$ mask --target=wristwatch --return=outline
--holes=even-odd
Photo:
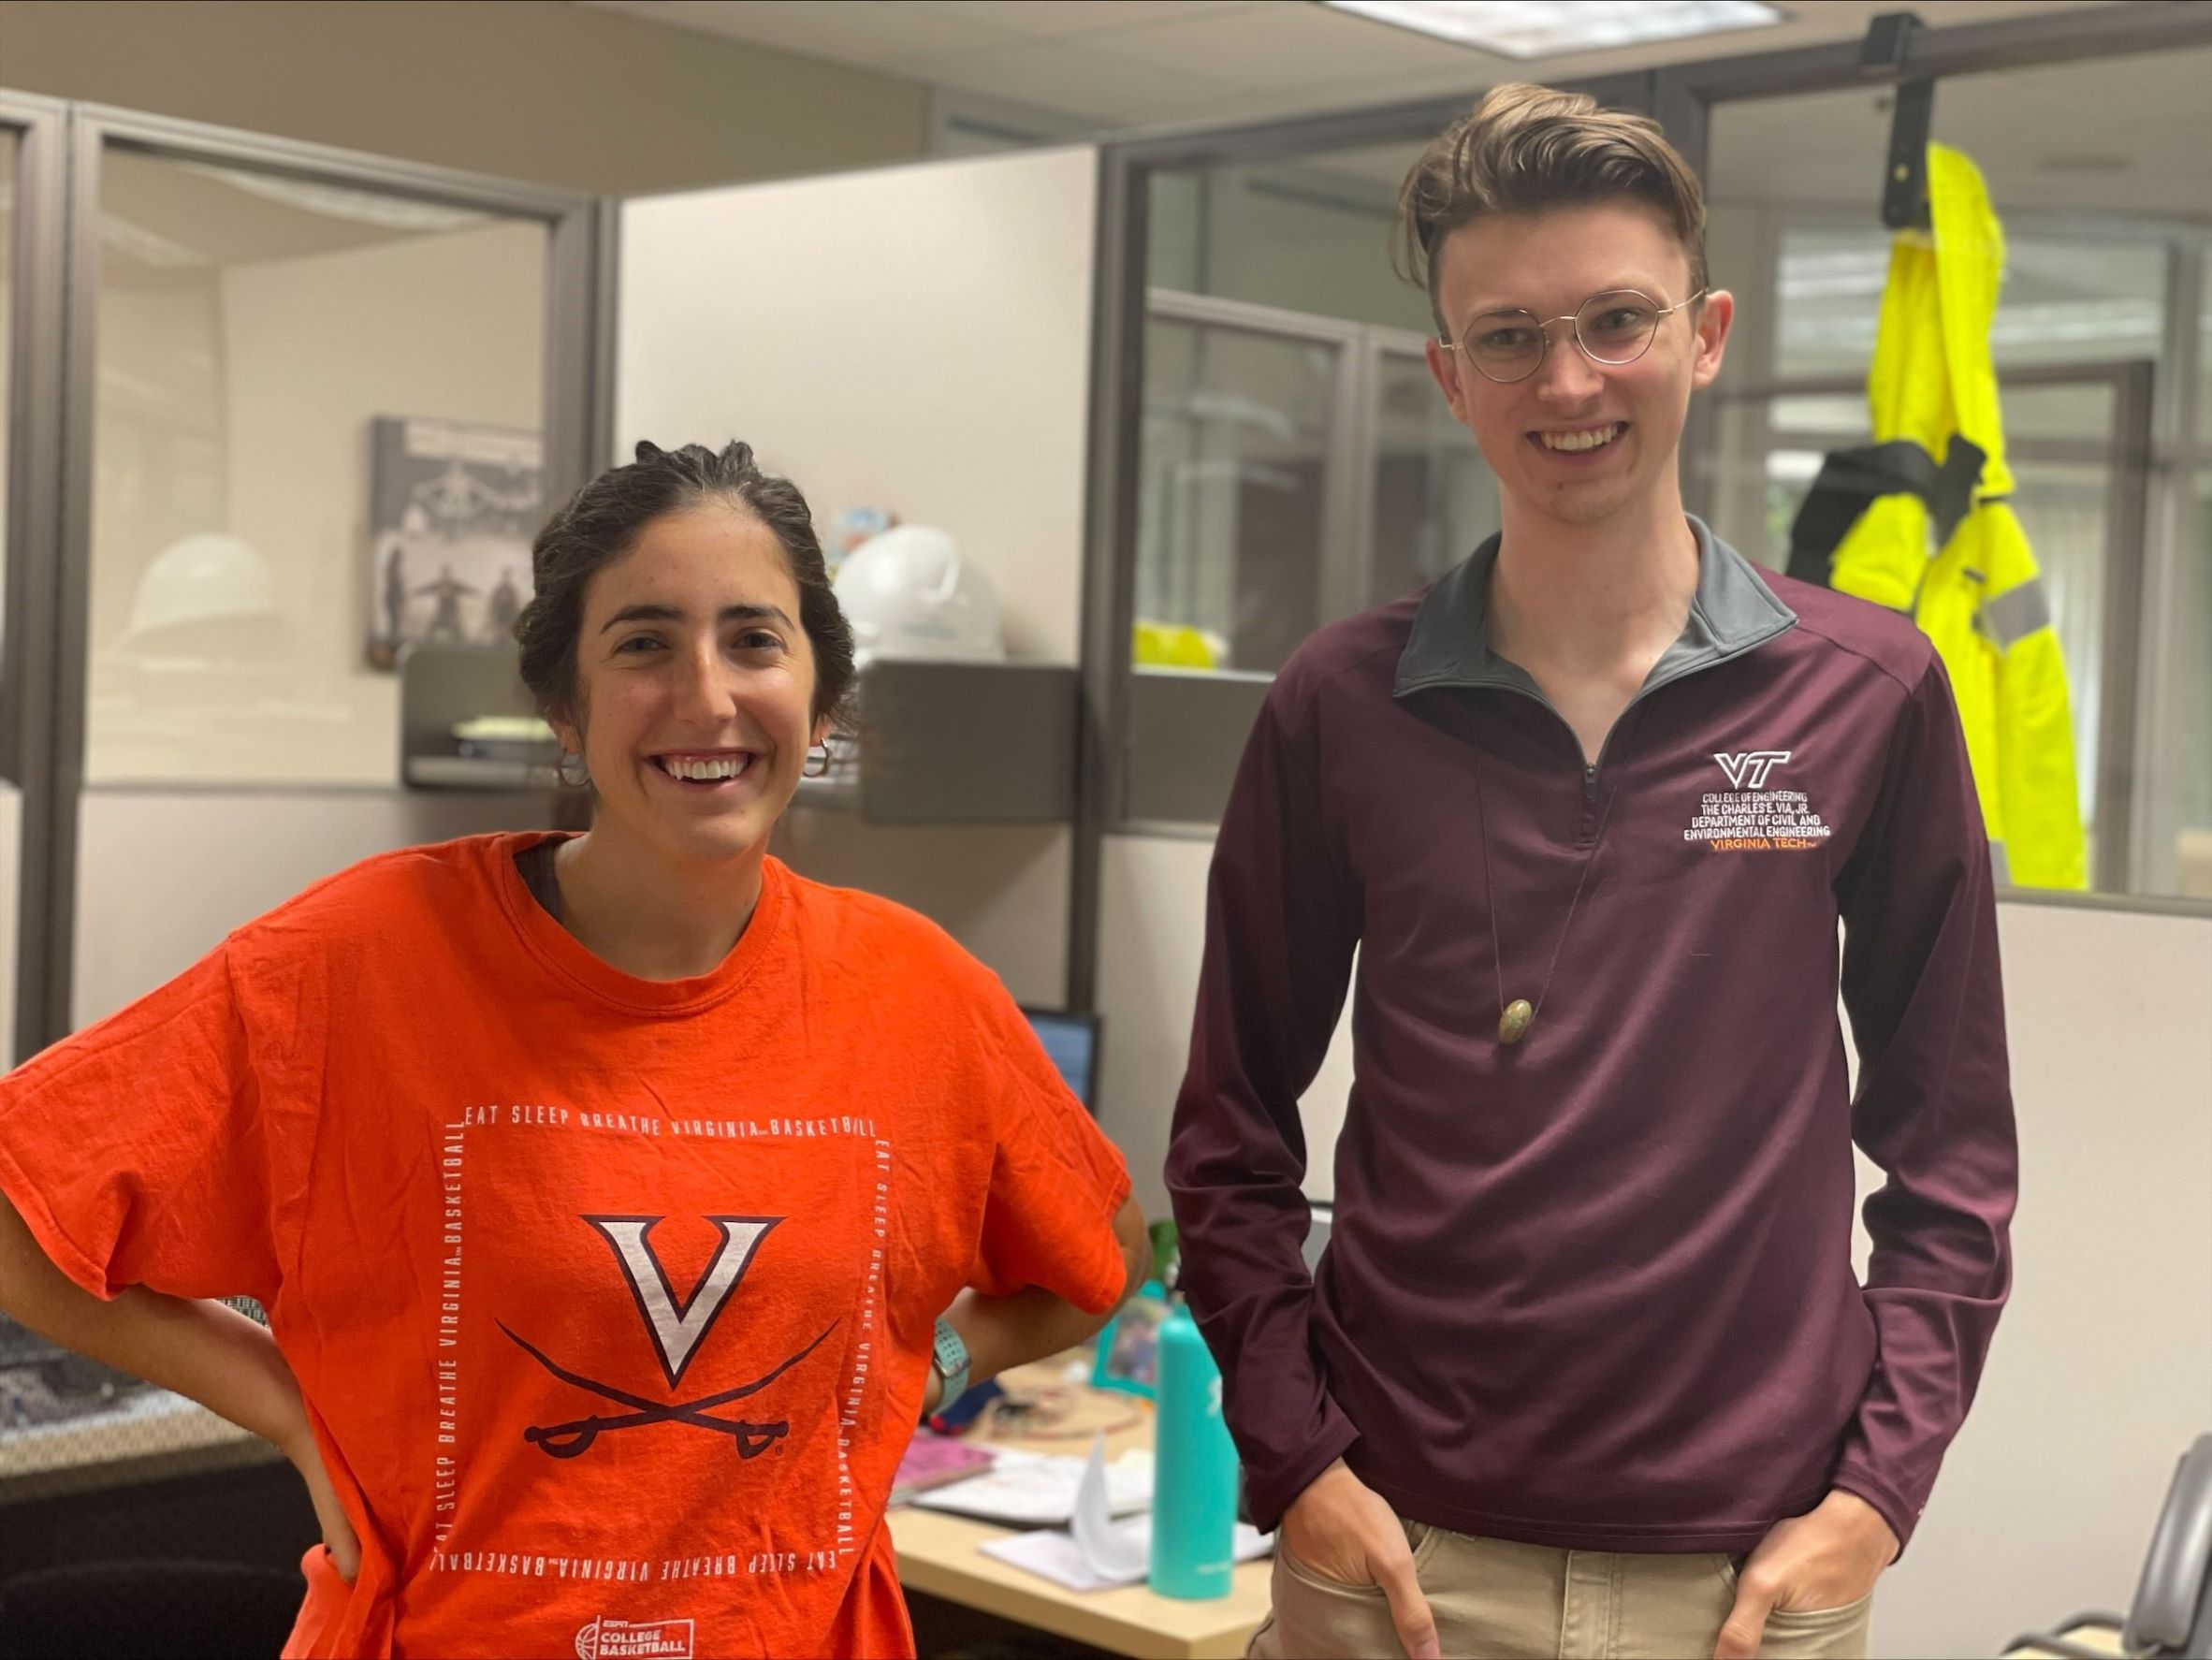
[[[936,1320],[932,1366],[944,1382],[937,1410],[950,1409],[968,1391],[970,1367],[970,1357],[964,1340],[948,1319],[941,1316]]]

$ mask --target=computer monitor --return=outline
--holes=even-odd
[[[1047,1054],[1074,1095],[1095,1114],[1099,1027],[1099,1016],[1026,1008],[1023,1009]]]

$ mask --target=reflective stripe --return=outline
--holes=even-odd
[[[2051,610],[2043,580],[2039,575],[2013,588],[2002,594],[1984,600],[1978,610],[1976,625],[2001,651],[2052,623]]]
[[[2009,864],[2003,840],[1993,840],[1988,844],[1994,883],[2000,887],[2012,885],[2009,870]]]

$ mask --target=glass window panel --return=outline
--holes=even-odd
[[[1151,184],[1151,282],[1155,284],[1316,314],[1425,333],[1433,329],[1425,294],[1394,275],[1390,252],[1398,187],[1427,140],[1416,139],[1317,153],[1288,161],[1157,172]]]
[[[1432,582],[1466,558],[1477,545],[1499,527],[1497,483],[1466,430],[1454,420],[1422,357],[1385,351],[1378,357],[1371,602],[1383,604]]]
[[[2068,460],[2013,456],[2014,504],[2040,565],[2065,658],[2084,821],[2092,822],[2104,668],[2103,645],[2111,469],[2103,459]],[[1772,412],[1790,398],[1729,400],[1721,406],[1709,476],[1714,488],[1716,531],[1739,550],[1771,569],[1786,570],[1792,524],[1827,450],[1863,441],[1864,433],[1820,432],[1813,445],[1782,429]],[[2115,416],[2110,384],[2023,387],[2015,396],[2029,409],[2043,400],[2103,400],[2099,430],[2108,435]]]
[[[2163,242],[2062,240],[2016,230],[2009,234],[2007,267],[1989,342],[2000,373],[2007,367],[2158,357],[2161,353],[2167,252]],[[1865,226],[1851,228],[1785,226],[1781,232],[1772,323],[1772,375],[1780,380],[1864,374],[1873,353],[1881,297],[1887,277],[1890,236],[1870,215]]]
[[[1136,580],[1136,620],[1195,629],[1210,639],[1215,667],[1273,672],[1321,620],[1325,478],[1340,349],[1326,343],[1155,317],[1148,325]]]
[[[111,150],[102,168],[87,776],[92,782],[174,780],[240,784],[395,783],[399,710],[391,633],[497,635],[494,592],[516,565],[528,589],[527,540],[540,513],[532,453],[542,408],[546,240],[544,226],[358,189]],[[378,421],[392,417],[439,424],[379,444]]]
[[[1863,394],[1833,393],[1778,397],[1770,400],[1768,420],[1776,432],[1847,435],[1849,442],[1864,442],[1871,432],[1869,402]]]
[[[2171,451],[2174,417],[2192,396],[2212,433],[2212,293],[2190,329],[2169,333],[2169,294],[2177,255],[2193,257],[2212,219],[2212,177],[2194,159],[2212,153],[2212,47],[1943,78],[1935,86],[1933,137],[1974,160],[2005,228],[2007,259],[1990,341],[2020,489],[2015,501],[2045,565],[2067,654],[2085,790],[2094,781],[2096,721],[2104,696],[2134,696],[2133,665],[2102,664],[2105,545],[2111,480],[2099,458],[2112,438],[2111,391],[2103,381],[2027,385],[2016,371],[2147,359],[2183,396],[2161,399],[2154,445]],[[1789,397],[1716,407],[1695,480],[1718,529],[1754,556],[1781,562],[1797,498],[1821,451],[1866,434],[1863,396],[1832,397],[1830,385],[1859,386],[1868,371],[1893,239],[1877,215],[1893,100],[1889,89],[1867,88],[1722,104],[1713,111],[1708,243],[1716,281],[1736,291],[1739,319],[1721,386]],[[2192,546],[2168,544],[2188,515],[2173,512],[2166,488],[2190,488],[2186,457],[2153,473],[2145,566],[2174,594],[2172,649],[2142,660],[2173,663],[2178,682],[2149,690],[2183,735],[2177,779],[2163,761],[2137,779],[2136,820],[2156,829],[2154,865],[2131,879],[2170,892],[2168,836],[2212,819],[2212,723],[2196,718],[2212,701],[2203,526]]]
[[[2198,403],[2195,429],[2199,444],[2212,447],[2212,244],[2199,252],[2201,278],[2204,287],[2197,342]]]
[[[2127,230],[2117,220],[2200,226],[2212,212],[2212,180],[2186,159],[2212,153],[2211,48],[1943,79],[1935,93],[1932,137],[1974,159],[2006,229],[2008,266],[1991,344],[1999,366],[2161,356],[2168,243],[2155,229]],[[1877,214],[1893,95],[1885,87],[1726,103],[1714,110],[1710,191],[1715,279],[1765,304],[1741,326],[1767,337],[1732,371],[1798,379],[1865,372],[1892,241]]]

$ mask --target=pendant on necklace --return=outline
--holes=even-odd
[[[1516,1044],[1523,1038],[1533,1022],[1535,1012],[1527,999],[1514,999],[1502,1012],[1498,1027],[1498,1033],[1501,1042],[1508,1046]]]

